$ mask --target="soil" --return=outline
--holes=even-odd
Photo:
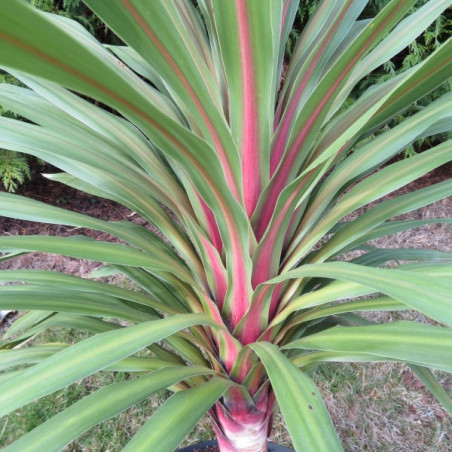
[[[97,198],[37,176],[30,182],[21,187],[17,194],[105,220],[129,220],[150,227],[141,217],[123,206],[111,201]],[[30,253],[0,263],[0,269],[37,269],[54,270],[83,277],[88,276],[100,263],[43,253]],[[448,225],[433,224],[386,239],[377,245],[384,247],[426,247],[452,252],[452,227]],[[0,235],[31,235],[35,234],[67,236],[78,234],[101,240],[118,242],[116,238],[101,232],[58,225],[51,225],[0,217]],[[388,196],[388,198],[441,182],[452,177],[452,163],[435,170]],[[404,215],[404,219],[414,219],[444,217],[452,217],[452,196],[414,212]],[[7,329],[17,315],[10,313],[0,321],[0,334]],[[402,376],[408,387],[422,385],[409,373],[405,372]],[[201,449],[197,452],[219,452],[218,446]],[[352,217],[360,214],[361,209],[350,216]],[[334,407],[330,407],[334,417],[336,416]],[[343,418],[342,408],[337,416]],[[430,406],[431,398],[424,404]]]
[[[38,174],[32,181],[27,183],[18,190],[16,194],[50,204],[65,209],[88,215],[95,218],[114,221],[123,220],[131,221],[150,227],[150,225],[138,215],[120,204],[112,201],[92,196],[86,193],[65,186],[57,182],[48,180]],[[102,241],[119,242],[120,240],[109,234],[99,231],[62,225],[46,224],[3,217],[0,217],[0,235],[41,235],[62,236],[81,235]],[[52,270],[75,274],[79,276],[85,276],[98,267],[99,263],[43,253],[31,253],[0,263],[0,269],[38,268],[46,270]]]
[[[218,446],[208,446],[201,449],[194,449],[193,452],[219,452],[220,450]]]
[[[112,221],[121,220],[132,221],[150,228],[152,226],[141,218],[138,214],[115,202],[92,196],[47,179],[38,174],[31,181],[24,184],[15,194],[28,197],[66,209],[88,215],[99,219]],[[101,264],[98,263],[43,253],[30,253],[25,255],[0,263],[0,269],[36,268],[60,271],[85,277]],[[82,235],[99,240],[119,242],[117,238],[102,232],[67,226],[46,224],[0,217],[0,235],[55,235],[59,236]],[[421,178],[388,196],[391,197],[440,182],[452,177],[452,162],[425,175]],[[440,206],[441,216],[452,216],[452,197],[442,201]],[[410,214],[412,219],[424,217],[417,211]]]
[[[39,174],[35,174],[32,180],[20,187],[16,194],[104,220],[127,220],[151,228],[153,227],[134,212],[115,202],[89,195],[45,178]],[[97,262],[44,253],[29,253],[0,263],[0,270],[26,269],[37,269],[58,271],[86,278],[92,271],[102,265]],[[59,236],[82,235],[103,241],[120,242],[117,238],[106,233],[91,230],[60,225],[46,224],[0,217],[0,235],[52,235]],[[411,246],[420,248],[429,247],[441,250],[452,250],[452,234],[450,226],[440,225],[431,225],[415,231],[409,231],[404,235],[392,239],[383,244],[379,243],[378,246],[389,247]],[[387,198],[428,186],[452,178],[452,162],[425,175],[419,179],[391,194]],[[403,216],[412,219],[443,217],[452,217],[452,196],[439,202]],[[0,320],[0,331],[5,329],[11,324],[15,317],[14,313],[10,313]],[[350,217],[358,215],[363,209],[353,213]],[[214,448],[211,452],[218,450]]]

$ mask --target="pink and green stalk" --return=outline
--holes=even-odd
[[[77,25],[51,15],[40,14],[19,0],[10,0],[0,18],[0,64],[31,88],[0,87],[0,101],[30,122],[0,118],[0,146],[38,156],[64,171],[51,177],[64,183],[123,204],[157,227],[165,239],[140,226],[98,220],[2,193],[1,214],[29,220],[60,223],[105,231],[128,243],[122,246],[93,241],[89,250],[82,241],[37,237],[0,237],[0,252],[60,252],[77,258],[99,259],[144,289],[144,294],[50,273],[0,273],[0,283],[26,281],[29,294],[37,294],[36,310],[54,312],[41,298],[54,301],[64,315],[80,315],[107,337],[99,340],[114,357],[97,370],[88,345],[76,345],[86,359],[85,374],[50,375],[44,361],[29,370],[31,380],[52,381],[46,394],[98,370],[125,368],[140,375],[155,370],[155,391],[167,386],[176,392],[131,442],[130,450],[173,450],[191,427],[191,416],[180,416],[181,427],[172,432],[169,421],[177,400],[188,410],[198,398],[194,413],[208,412],[222,452],[266,452],[275,406],[279,405],[297,451],[340,451],[341,447],[322,399],[306,370],[324,361],[365,361],[400,360],[419,368],[452,369],[449,266],[394,269],[376,268],[390,260],[404,260],[411,252],[394,252],[385,259],[365,242],[410,227],[400,223],[387,224],[389,219],[452,194],[450,181],[373,210],[374,201],[451,159],[449,141],[413,159],[410,171],[394,165],[367,177],[414,140],[449,127],[452,97],[447,94],[397,127],[374,138],[372,133],[429,91],[439,86],[452,69],[451,40],[445,43],[423,63],[369,91],[349,108],[341,108],[352,88],[367,74],[360,65],[364,58],[369,67],[392,57],[389,43],[403,38],[415,0],[394,0],[369,22],[359,19],[366,3],[358,0],[322,0],[299,39],[291,60],[287,62],[286,44],[299,4],[299,0],[196,0],[197,8],[188,0],[84,0],[87,4],[126,44],[104,48]],[[378,332],[351,311],[371,310],[359,297],[374,295],[376,309],[415,309],[446,326],[418,328],[422,338],[439,338],[431,343],[441,359],[419,349],[407,325],[382,326],[381,335],[404,336],[408,346],[392,349],[377,341],[366,341],[366,327]],[[16,401],[2,393],[16,394],[24,382],[19,375],[0,395],[6,413],[44,394],[28,387]],[[415,18],[425,29],[451,2],[447,0],[430,0],[430,13]],[[30,299],[17,297],[17,288],[0,287],[15,309],[30,309]],[[56,299],[54,287],[65,288],[68,301],[80,296],[80,305],[70,307]],[[104,319],[123,316],[129,322],[145,324],[117,330]],[[50,435],[50,426],[25,436],[19,447]],[[345,263],[336,258],[351,250],[367,251],[368,255]],[[120,361],[146,347],[154,354],[137,362]],[[59,324],[59,316],[26,320],[34,330],[43,322]],[[369,213],[346,223],[344,217],[369,203]],[[118,116],[95,107],[74,92],[108,105]],[[448,260],[451,256],[426,252],[412,260]],[[71,353],[63,350],[53,358],[61,369]],[[437,386],[430,384],[436,396],[447,406],[451,402]],[[138,326],[155,341],[166,341],[166,348],[145,341]],[[40,112],[62,118],[55,127]],[[79,418],[81,432],[95,421]],[[137,401],[149,396],[145,389],[137,387]],[[122,388],[112,390],[126,407]],[[420,370],[426,381],[432,383],[433,374]],[[72,437],[64,428],[63,448]],[[24,345],[29,337],[25,334],[13,347]],[[109,417],[119,408],[108,406]],[[166,431],[168,449],[161,442]]]

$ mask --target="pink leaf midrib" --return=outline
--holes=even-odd
[[[259,174],[260,163],[259,142],[259,132],[258,113],[256,89],[256,81],[254,75],[255,70],[253,56],[250,27],[248,21],[248,13],[245,0],[236,0],[238,28],[240,45],[240,54],[242,82],[243,113],[243,125],[241,129],[242,134],[241,139],[242,161],[242,176],[245,205],[249,218],[253,212],[260,194],[261,186]]]
[[[240,199],[238,186],[230,163],[224,147],[219,136],[217,131],[205,109],[196,95],[192,87],[177,64],[157,37],[153,31],[130,2],[129,0],[121,0],[124,6],[130,13],[157,48],[181,82],[192,100],[195,104],[208,129],[213,141],[222,165],[228,185],[236,199]]]

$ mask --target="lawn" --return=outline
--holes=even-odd
[[[312,370],[311,374],[319,387],[346,451],[446,452],[451,450],[452,436],[452,419],[407,366],[396,363],[352,364],[346,363],[327,363]],[[99,373],[18,410],[0,421],[0,446],[4,446],[86,395],[106,385],[128,379],[129,375],[122,373]],[[65,450],[73,452],[92,451],[116,451],[121,449],[139,429],[149,416],[169,395],[169,391],[164,391],[94,428],[69,445]],[[395,247],[431,248],[452,251],[452,226],[443,224],[436,224],[401,233],[379,242],[378,246]],[[115,205],[65,191],[64,199],[56,186],[48,185],[44,187],[31,186],[35,193],[26,193],[37,198],[48,196],[50,191],[56,202],[69,209],[87,211],[94,216],[106,215],[112,219],[133,214],[124,210],[118,211]],[[59,270],[86,277],[98,264],[44,254],[33,253],[4,263],[2,268],[30,267]],[[438,216],[447,217],[452,211],[452,199],[448,198],[427,207],[403,216],[403,219],[424,219]],[[39,335],[33,340],[35,344],[53,341],[71,343],[87,337],[76,331],[59,329]],[[184,441],[183,446],[215,438],[206,416]],[[273,442],[290,446],[290,439],[286,432],[281,415],[276,413],[272,436]],[[40,228],[40,225],[25,222],[3,223],[4,232],[20,233],[22,229]],[[380,313],[368,314],[369,321],[384,315],[386,321],[412,318],[412,312],[396,313]],[[446,168],[429,174],[413,184],[430,184],[445,176],[450,169]],[[443,385],[452,396],[452,375],[436,372]],[[61,228],[45,232],[64,235],[79,232]],[[119,285],[127,284],[122,278],[114,282]],[[413,186],[403,187],[403,191],[409,191]]]

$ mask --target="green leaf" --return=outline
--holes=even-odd
[[[214,378],[207,383],[194,388],[176,393],[161,406],[144,425],[123,450],[126,452],[138,452],[146,450],[157,452],[167,452],[175,449],[189,431],[195,426],[198,421],[206,412],[221,396],[232,383],[222,379]]]
[[[367,127],[371,128],[375,127],[391,118],[441,84],[450,77],[450,73],[452,66],[452,58],[450,57],[452,49],[452,39],[450,38],[431,55],[418,65],[413,68],[410,76],[397,88],[392,97],[371,120]]]
[[[0,385],[0,417],[30,402],[105,368],[151,344],[187,327],[201,324],[216,325],[204,315],[191,314],[189,315],[178,315],[165,319],[147,322],[141,324],[96,335],[65,349],[22,373],[17,377]]]
[[[108,196],[103,196],[121,203],[142,216],[158,227],[187,260],[197,262],[193,255],[193,250],[185,235],[155,199],[154,183],[139,169],[125,166],[123,161],[112,158],[108,152],[99,151],[104,147],[84,146],[78,143],[77,137],[66,136],[51,129],[47,129],[20,121],[0,117],[0,146],[41,158],[62,169],[85,182],[88,187],[95,186],[101,193],[106,192]],[[48,208],[46,215],[52,215]],[[159,240],[150,240],[154,243]]]
[[[302,278],[307,276],[334,279],[353,282],[386,294],[446,325],[452,328],[452,284],[449,278],[432,275],[425,275],[413,270],[388,269],[367,267],[345,262],[332,262],[328,263],[307,265],[286,273],[269,281],[268,284],[274,284],[292,279]]]
[[[353,209],[360,205],[370,202],[408,183],[431,170],[451,160],[452,156],[450,152],[452,140],[450,140],[414,157],[411,165],[400,165],[400,161],[381,170],[374,175],[367,178],[347,193],[344,197],[327,216],[333,222],[332,218],[342,217]],[[435,185],[404,195],[386,201],[376,206],[370,207],[363,215],[340,230],[334,236],[322,249],[316,259],[324,259],[338,252],[361,234],[365,233],[385,220],[395,215],[394,211],[404,213],[431,203],[430,197],[434,201],[447,197],[449,193],[452,193],[450,181],[445,181],[440,185]]]
[[[7,339],[22,331],[30,329],[34,325],[43,321],[49,318],[53,313],[51,312],[34,310],[19,316],[14,322],[8,329],[4,334],[3,338]]]
[[[379,66],[383,64],[405,48],[425,30],[446,8],[450,7],[450,0],[433,0],[427,2],[421,7],[398,24],[390,34],[375,48],[364,58],[356,66],[338,98],[338,105],[358,81],[375,69]]]
[[[249,217],[254,209],[262,186],[268,182],[269,176],[270,145],[273,132],[273,115],[276,95],[275,88],[278,84],[280,76],[276,74],[283,7],[282,2],[270,0],[249,0],[245,2],[236,2],[213,0],[211,9],[216,30],[227,83],[230,128],[241,157],[244,199]]]
[[[79,291],[87,294],[91,293],[109,295],[118,299],[127,300],[166,312],[177,313],[166,304],[166,301],[163,296],[163,302],[159,301],[152,297],[134,291],[104,283],[81,278],[53,271],[37,270],[8,270],[6,271],[0,271],[0,282],[21,282],[41,284],[44,286],[54,287],[58,287],[62,290],[69,289],[72,291]]]
[[[452,373],[452,330],[408,321],[399,321],[388,324],[350,327],[335,327],[300,339],[285,345],[285,349],[298,348],[349,353],[358,353],[369,354],[442,370]]]
[[[150,320],[156,316],[142,312],[112,297],[98,294],[83,293],[61,288],[55,288],[28,284],[26,285],[10,285],[1,287],[0,294],[0,308],[10,308],[18,310],[34,310],[55,312],[64,312],[98,317],[121,318],[133,322],[141,322],[145,320]]]
[[[294,366],[274,345],[264,342],[259,342],[249,346],[258,354],[266,369],[293,443],[296,450],[306,450],[314,452],[337,451],[343,450],[341,446],[328,412],[323,402],[319,392],[313,381],[303,372]]]
[[[293,265],[303,256],[346,215],[363,206],[374,201],[412,181],[434,168],[450,160],[450,143],[445,142],[432,149],[426,154],[420,154],[413,163],[412,167],[406,165],[403,161],[388,166],[365,179],[348,191],[322,219],[303,237],[300,231],[301,240],[291,251],[285,263],[286,269]],[[411,211],[448,196],[451,192],[452,182],[447,180],[438,184],[387,200],[370,208],[362,215],[339,230],[321,249],[316,258],[324,260],[345,248],[349,243],[354,241],[360,234],[364,234],[384,221],[393,216]],[[308,219],[308,225],[302,224],[302,231],[311,224],[312,220]],[[308,218],[311,212],[307,212]]]
[[[78,314],[60,313],[56,313],[48,314],[48,318],[44,318],[44,320],[28,323],[28,327],[24,329],[25,325],[17,321],[8,329],[4,336],[4,340],[12,337],[18,333],[23,333],[14,339],[17,340],[24,340],[36,335],[49,328],[58,327],[70,329],[75,329],[95,333],[100,333],[120,328],[120,325],[114,323],[110,323],[99,319]],[[43,311],[31,311],[26,314],[32,314]],[[18,320],[22,320],[23,316]]]
[[[409,248],[384,248],[378,249],[370,250],[365,254],[354,259],[351,262],[362,265],[371,266],[380,266],[385,263],[392,260],[399,261],[404,261],[439,262],[450,262],[452,259],[452,253],[434,250]]]
[[[8,350],[0,350],[0,370],[2,371],[9,368],[24,364],[36,363],[50,356],[66,347],[66,345],[64,344],[51,343],[53,344],[47,344],[40,346],[30,347],[22,349]]]
[[[360,245],[369,241],[384,237],[418,227],[433,224],[452,224],[452,218],[432,218],[434,219],[414,220],[395,220],[387,221],[379,226],[370,231],[351,243],[346,249],[347,250],[353,249],[355,247],[359,247]]]
[[[273,179],[272,185],[278,187],[278,179],[293,180],[299,170],[301,164],[307,157],[317,137],[335,97],[349,76],[350,72],[359,60],[363,56],[379,43],[403,17],[415,2],[415,0],[407,0],[403,2],[392,1],[384,8],[380,12],[356,39],[352,41],[344,53],[326,73],[321,79],[310,97],[306,100],[293,121],[285,148],[285,152],[280,165]],[[343,6],[345,11],[345,2],[339,2]],[[357,3],[362,5],[362,1]]]
[[[434,374],[429,369],[424,367],[411,364],[410,367],[413,372],[420,378],[427,388],[434,396],[446,409],[452,417],[452,400],[438,380]]]
[[[434,124],[442,119],[451,115],[452,94],[447,94],[393,128],[379,135],[364,145],[359,147],[338,165],[321,186],[318,193],[306,213],[307,218],[304,222],[305,227],[316,223],[323,214],[324,210],[342,191],[347,185],[364,176],[374,169],[378,167],[394,156],[419,136],[423,131],[427,130]],[[334,141],[327,132],[317,147],[317,152],[324,149]],[[329,126],[332,134],[337,134],[341,126],[333,120]],[[366,111],[370,107],[366,103]]]
[[[9,96],[10,107],[13,111],[20,107],[21,115],[52,130],[61,130],[61,117],[66,118],[70,122],[65,129],[64,135],[76,137],[78,142],[86,140],[87,136],[92,137],[91,143],[96,142],[97,153],[107,148],[111,154],[123,156],[130,162],[136,162],[151,178],[157,182],[157,193],[170,192],[180,205],[188,207],[186,197],[173,177],[173,173],[166,166],[161,156],[139,130],[123,119],[102,109],[83,99],[79,96],[54,83],[15,71],[13,71],[14,75],[38,94],[42,96],[41,100],[35,99],[38,105],[31,102],[29,96],[24,96],[26,101],[21,103],[17,95]],[[59,121],[46,121],[47,116],[58,115]],[[46,105],[45,115],[42,114],[43,103]],[[44,99],[52,105],[53,109],[45,103]],[[103,147],[99,148],[99,141],[103,142]]]
[[[327,351],[316,351],[312,352],[306,352],[292,357],[291,360],[295,366],[299,367],[306,370],[316,366],[324,362],[357,362],[361,363],[366,362],[386,362],[397,361],[390,358],[362,353],[336,352]]]
[[[124,245],[99,241],[83,236],[77,236],[63,237],[39,235],[35,236],[4,236],[0,237],[0,251],[4,252],[13,251],[35,251],[60,254],[81,259],[86,259],[120,265],[137,266],[173,273],[193,283],[193,279],[187,273],[182,263],[176,264],[168,255],[161,253],[157,256],[142,252],[134,248]]]
[[[210,206],[222,213],[217,219],[224,240],[240,235],[243,247],[248,246],[248,223],[245,213],[238,200],[240,190],[231,193],[234,177],[227,179],[219,157],[205,141],[174,121],[160,108],[153,92],[145,83],[122,65],[105,49],[81,33],[75,33],[73,28],[42,14],[20,2],[15,1],[7,4],[0,18],[0,27],[4,38],[0,42],[0,59],[5,66],[42,77],[99,100],[115,108],[138,127],[171,159],[184,168],[194,186]],[[108,160],[104,160],[92,176],[102,174],[100,182],[111,181],[111,191],[119,184],[125,184],[120,178],[113,183],[111,174],[100,170]],[[78,171],[82,180],[88,167],[72,165],[72,171]],[[16,17],[21,17],[23,26],[19,30],[13,25]],[[146,197],[138,196],[139,188],[133,201],[146,204]],[[166,12],[166,3],[162,4],[162,11]],[[232,259],[235,266],[238,258]]]
[[[311,310],[305,314],[302,313],[296,317],[297,323],[305,322],[316,319],[350,312],[371,311],[401,311],[410,309],[406,305],[389,297],[381,297],[377,298],[373,298],[364,300],[348,301],[342,303]]]
[[[55,452],[59,451],[91,427],[116,415],[160,390],[168,387],[182,380],[198,375],[211,374],[211,370],[200,367],[177,367],[158,370],[149,375],[129,381],[111,385],[101,389],[86,397],[53,417],[4,449],[10,452],[39,452],[43,450],[50,452]]]
[[[281,91],[279,109],[283,108],[286,114],[291,109],[296,101],[300,106],[304,103],[318,83],[321,76],[337,54],[339,45],[344,41],[348,47],[353,40],[346,37],[365,5],[358,1],[347,1],[330,0],[320,2],[311,17],[298,40],[287,71],[287,77]]]
[[[194,117],[196,124],[201,130],[201,134],[214,148],[221,161],[231,189],[238,195],[241,184],[238,155],[222,111],[218,87],[214,78],[202,57],[211,58],[209,54],[201,55],[195,44],[199,40],[194,40],[183,23],[185,18],[182,6],[178,7],[177,2],[169,2],[162,0],[157,0],[145,5],[136,0],[125,2],[112,0],[108,5],[98,0],[87,0],[87,4],[127,43],[137,51],[145,61],[153,67],[157,67],[158,71],[178,103]],[[202,36],[203,32],[197,23],[196,34]],[[185,9],[193,8],[186,1]]]
[[[274,318],[270,326],[276,325],[284,320],[292,313],[296,311],[321,305],[332,302],[354,297],[372,294],[373,290],[358,284],[351,282],[335,281],[312,292],[305,293],[291,300]]]

